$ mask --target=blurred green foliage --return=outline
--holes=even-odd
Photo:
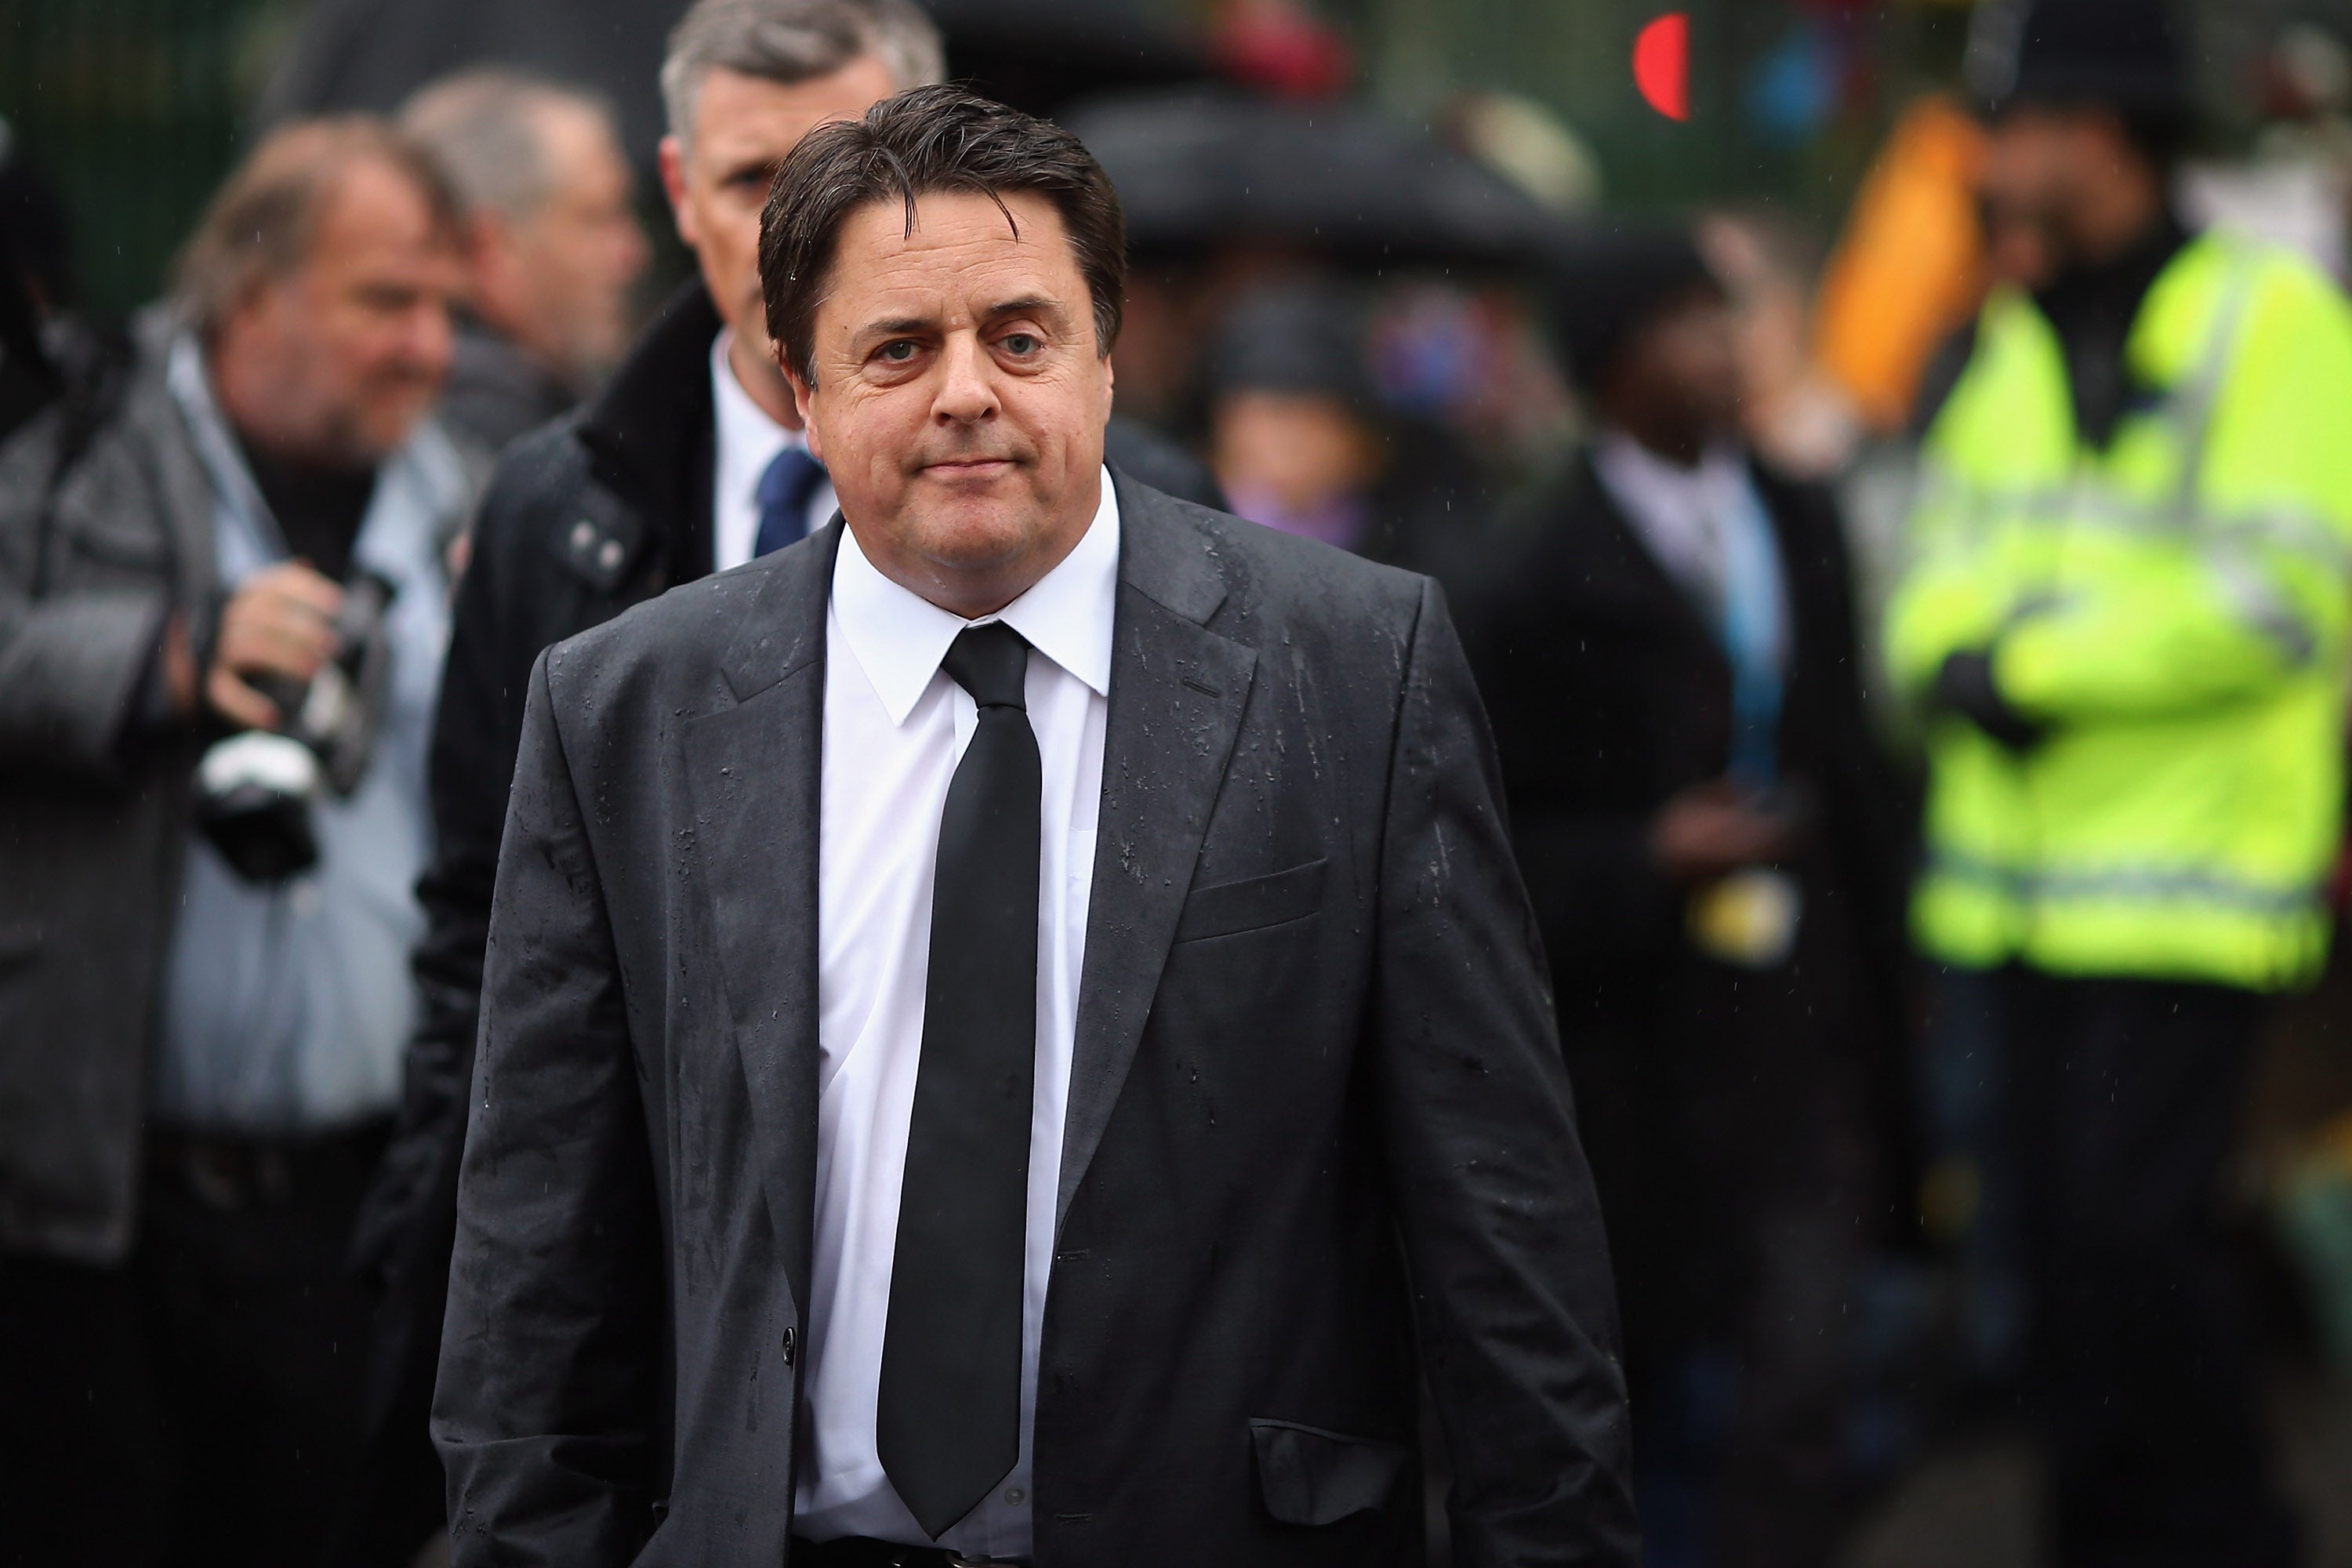
[[[237,155],[242,121],[299,9],[299,0],[6,0],[0,4],[0,111],[22,146],[64,192],[74,222],[79,278],[86,303],[100,311],[122,312],[156,295],[170,258],[214,186]]]
[[[1769,205],[1814,228],[1836,219],[1891,116],[1919,91],[1956,81],[1969,15],[1969,0],[1311,0],[1353,40],[1363,86],[1393,109],[1436,121],[1466,91],[1507,91],[1546,106],[1598,155],[1610,205],[1663,209],[1701,201]],[[66,192],[76,221],[84,294],[97,309],[120,311],[154,296],[174,248],[239,148],[247,112],[304,9],[306,0],[0,0],[0,114]],[[2218,117],[2225,122],[2249,107],[2250,58],[2289,16],[2320,18],[2352,34],[2352,0],[2186,0],[2197,18],[2199,71]],[[1640,101],[1629,68],[1633,37],[1644,22],[1675,8],[1692,16],[1692,120],[1673,123]],[[1801,134],[1773,135],[1759,112],[1759,81],[1810,38],[1838,62],[1824,110]],[[1215,13],[1220,0],[1152,0],[1198,21]]]

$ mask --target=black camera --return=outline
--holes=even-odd
[[[214,744],[199,762],[196,775],[196,819],[199,826],[234,870],[249,880],[275,883],[310,868],[320,858],[311,805],[326,792],[348,797],[366,773],[380,727],[391,659],[384,617],[397,589],[379,574],[362,573],[349,583],[333,628],[337,652],[307,683],[261,678],[253,684],[288,717],[285,731],[246,731]]]

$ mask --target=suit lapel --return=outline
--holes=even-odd
[[[735,703],[688,721],[683,738],[684,763],[694,805],[693,856],[706,891],[733,1040],[741,1058],[761,1174],[795,1303],[807,1310],[816,1142],[818,863],[825,612],[839,535],[839,522],[750,569],[763,575],[721,664]]]
[[[1619,581],[1623,592],[1643,606],[1643,618],[1667,617],[1677,623],[1688,639],[1702,643],[1721,659],[1720,638],[1685,589],[1661,562],[1587,456],[1583,460],[1583,483],[1591,488],[1592,525],[1607,538],[1606,549],[1619,567]]]
[[[1100,1141],[1139,1041],[1255,678],[1255,652],[1205,627],[1226,595],[1209,537],[1166,497],[1119,479],[1122,543],[1099,816],[1056,1207],[1057,1231]]]

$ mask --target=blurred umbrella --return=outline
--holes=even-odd
[[[1196,37],[1167,17],[1169,7],[1142,0],[917,0],[936,18],[947,40],[950,74],[990,97],[1033,113],[1054,115],[1075,100],[1111,89],[1200,80],[1210,73],[1208,59]]]
[[[668,30],[684,7],[683,0],[316,0],[262,96],[256,117],[265,126],[291,116],[349,110],[389,110],[426,81],[469,65],[499,63],[596,90],[616,105],[630,155],[647,169],[665,123],[656,78]],[[1079,94],[1196,79],[1208,69],[1198,46],[1148,0],[919,0],[937,18],[947,39],[950,73],[992,96],[1033,112],[1050,113]]]
[[[1126,211],[1131,247],[1142,255],[1182,255],[1236,242],[1309,249],[1338,261],[1368,266],[1410,264],[1517,265],[1540,258],[1563,242],[1565,224],[1510,182],[1418,129],[1363,106],[1281,103],[1214,89],[1192,89],[1097,100],[1065,117],[1112,176]]]

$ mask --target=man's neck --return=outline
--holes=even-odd
[[[763,413],[787,430],[798,431],[803,426],[791,389],[781,370],[758,349],[748,346],[743,333],[730,329],[728,335],[727,363],[740,387]]]
[[[589,380],[520,325],[517,316],[487,309],[488,301],[479,301],[457,315],[455,321],[460,335],[489,340],[508,348],[526,364],[534,374],[551,384],[576,394]]]

